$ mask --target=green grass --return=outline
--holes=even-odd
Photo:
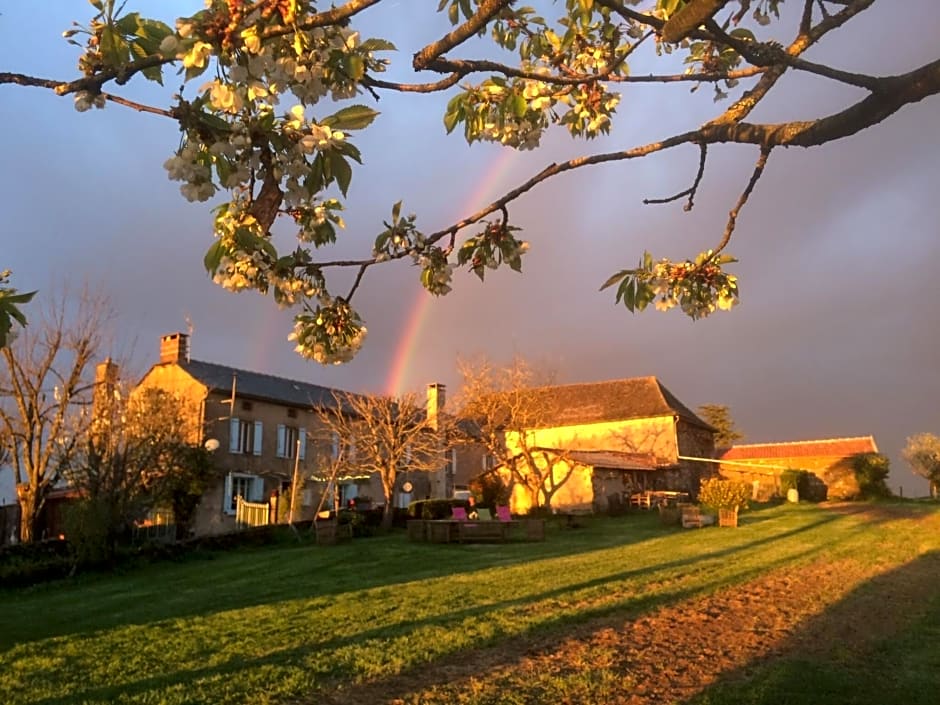
[[[940,549],[940,508],[910,504],[914,518],[870,518],[802,505],[768,508],[743,515],[739,529],[682,530],[660,526],[654,515],[594,519],[576,531],[551,526],[546,542],[467,546],[412,544],[401,533],[326,547],[303,544],[242,551],[158,564],[116,576],[97,575],[0,595],[0,700],[11,705],[83,703],[313,703],[352,684],[417,674],[440,663],[459,662],[505,645],[566,631],[590,618],[633,617],[738,585],[780,568],[849,559],[863,565],[893,567],[886,575],[902,580],[905,566],[916,566]],[[916,694],[940,692],[940,603],[935,592],[921,619],[873,646],[875,652],[836,654],[831,661],[803,660],[795,653],[729,676],[697,697],[704,703],[798,703],[929,702]],[[563,679],[511,684],[512,702],[597,702],[596,694],[625,683],[598,665]],[[859,605],[870,604],[894,584],[860,586]],[[805,695],[807,679],[846,698]],[[875,685],[908,698],[870,699]],[[484,702],[469,692],[459,696],[460,703]],[[832,609],[856,610],[850,599]]]

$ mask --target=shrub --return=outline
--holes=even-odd
[[[796,489],[801,499],[813,502],[825,501],[828,490],[825,484],[811,471],[800,469],[787,469],[780,474],[780,493],[785,497],[790,489]]]
[[[408,509],[408,517],[414,519],[434,520],[451,518],[452,514],[452,507],[459,507],[470,508],[470,504],[468,500],[452,498],[450,499],[438,499],[418,500],[410,503]]]
[[[498,506],[508,505],[510,498],[510,490],[503,482],[497,473],[493,472],[487,472],[473,478],[470,482],[470,488],[475,497],[479,498],[479,506],[487,507],[492,509]]]
[[[861,453],[852,457],[851,462],[854,473],[859,486],[859,493],[861,498],[866,499],[891,497],[892,494],[886,482],[890,469],[889,460],[886,456],[876,453]]]
[[[746,509],[752,493],[752,485],[746,482],[723,480],[719,478],[711,478],[701,482],[698,499],[700,503],[714,510],[727,509]]]

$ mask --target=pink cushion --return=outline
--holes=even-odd
[[[465,508],[461,507],[452,507],[452,518],[461,521],[466,521],[468,518],[468,516]]]
[[[496,509],[497,516],[500,521],[508,522],[512,520],[510,509],[508,506],[497,506]]]

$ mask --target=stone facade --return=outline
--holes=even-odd
[[[853,457],[860,454],[879,452],[872,436],[774,443],[736,445],[720,454],[720,471],[723,476],[752,483],[759,499],[779,494],[779,476],[786,469],[809,470],[826,486],[828,499],[839,500],[855,498],[860,493],[852,464]]]

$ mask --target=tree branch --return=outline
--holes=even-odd
[[[655,199],[643,199],[644,205],[655,204],[665,204],[679,199],[687,195],[689,196],[688,201],[684,207],[684,211],[691,211],[694,205],[694,198],[704,173],[707,155],[707,144],[700,144],[700,161],[697,173],[693,183],[691,187],[670,197]]]
[[[437,41],[426,46],[413,56],[413,67],[418,71],[431,68],[432,62],[447,51],[459,45],[475,34],[482,28],[499,12],[510,4],[512,0],[482,0],[474,14],[462,24]]]
[[[763,146],[759,157],[749,181],[734,207],[729,213],[729,217],[721,241],[714,250],[712,257],[713,260],[729,243],[736,224],[737,217],[743,207],[746,203],[757,182],[762,175],[772,149],[772,147]]]

